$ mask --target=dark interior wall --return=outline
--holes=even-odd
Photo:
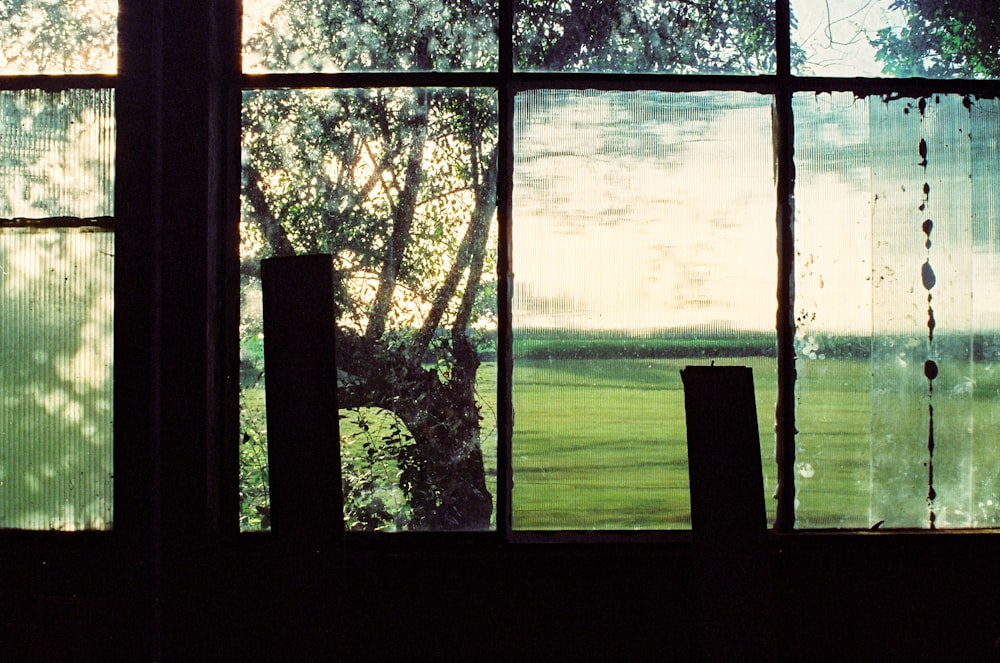
[[[332,588],[322,603],[305,605],[314,584],[292,587],[285,581],[296,562],[278,554],[266,537],[255,537],[200,555],[201,563],[186,570],[188,577],[163,578],[164,584],[178,591],[168,620],[173,632],[164,634],[163,660],[286,661],[302,636],[287,619],[302,607],[319,609],[310,628],[333,636],[329,660],[466,660],[470,661],[583,660],[690,660],[697,656],[696,622],[690,560],[685,544],[469,546],[427,545],[353,548],[328,565]],[[999,661],[1000,612],[996,541],[987,534],[886,535],[803,535],[783,538],[772,554],[781,660],[930,661]],[[20,661],[148,661],[152,634],[141,614],[152,598],[131,581],[143,574],[142,563],[107,552],[107,543],[96,540],[68,549],[40,546],[31,554],[5,546],[0,558],[4,571],[0,585],[0,659]]]

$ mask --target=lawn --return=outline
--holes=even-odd
[[[514,428],[513,443],[513,524],[516,529],[678,529],[690,526],[684,400],[680,371],[686,365],[705,362],[689,359],[523,359],[516,362],[513,379]],[[715,358],[716,365],[750,365],[754,370],[764,476],[769,496],[775,490],[774,447],[775,362],[773,358],[743,357],[736,359]]]
[[[516,358],[513,379],[513,524],[516,529],[673,529],[689,527],[688,477],[681,368],[690,364],[747,365],[754,371],[766,504],[772,521],[775,507],[774,420],[776,373],[774,357],[750,355],[742,346],[735,357],[642,357],[643,352],[596,352],[597,358],[583,359],[569,351],[544,357],[544,351]],[[921,369],[894,356],[874,361],[867,357],[799,361],[796,394],[797,526],[866,528],[882,520],[885,528],[928,526],[928,384]],[[1000,446],[1000,370],[994,370],[992,361],[941,361],[934,394],[934,506],[938,526],[998,526],[1000,518]],[[496,363],[484,361],[479,372],[482,437],[488,482],[496,490]],[[344,460],[357,468],[366,464],[365,439],[352,415],[342,420]],[[379,454],[380,499],[392,508],[401,504],[402,496],[393,486],[394,460]],[[261,406],[255,388],[245,391],[244,405]],[[378,412],[364,411],[378,431]]]
[[[867,528],[883,520],[883,527],[927,527],[929,523],[929,403],[934,405],[934,508],[937,527],[997,527],[1000,515],[1000,373],[990,361],[941,361],[932,402],[920,363],[891,358],[854,358],[799,362],[796,392],[796,526],[806,528]],[[685,365],[708,362],[674,357],[670,359],[518,360],[514,369],[513,518],[516,529],[586,529],[683,528],[689,525],[683,392],[679,372]],[[774,446],[775,362],[769,357],[715,358],[716,365],[747,365],[753,367],[768,518],[773,522],[775,477]]]

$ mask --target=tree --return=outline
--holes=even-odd
[[[26,0],[9,0],[0,4],[0,73],[67,73],[112,72],[115,68],[116,44],[116,2],[112,0],[62,0],[58,2],[41,2]]]
[[[886,74],[903,77],[949,78],[953,77],[988,78],[1000,76],[1000,8],[994,0],[894,0],[889,8],[901,13],[905,21],[902,27],[888,27],[878,30],[872,41]]]
[[[244,168],[246,235],[259,237],[262,256],[329,250],[337,255],[338,359],[340,402],[342,408],[376,407],[394,413],[406,427],[410,438],[395,445],[401,484],[412,511],[412,528],[477,529],[488,527],[493,507],[483,467],[475,389],[479,356],[470,326],[487,311],[476,310],[477,298],[488,263],[487,246],[495,213],[496,121],[492,95],[482,91],[388,90],[259,93],[248,98],[245,106],[244,141],[249,157]],[[244,272],[252,278],[257,267],[248,259]]]
[[[711,0],[703,2],[684,0],[657,2],[650,0],[573,0],[557,3],[540,0],[518,0],[515,4],[518,38],[516,47],[519,66],[531,69],[556,70],[626,71],[694,73],[768,73],[775,69],[775,15],[773,3],[767,0]]]

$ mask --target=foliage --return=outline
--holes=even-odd
[[[904,16],[905,24],[898,28],[887,27],[878,31],[872,41],[886,74],[904,77],[909,76],[935,78],[964,77],[969,78],[1000,77],[1000,6],[993,0],[894,0],[890,7]]]
[[[480,70],[496,66],[497,0],[480,3],[467,0],[412,0],[405,2],[390,0],[352,0],[348,2],[326,3],[295,0],[279,4],[263,17],[246,41],[247,63],[251,69],[317,71]]]
[[[115,71],[117,4],[114,0],[62,0],[58,2],[39,0],[7,0],[0,4],[0,73],[74,73],[111,72]]]
[[[610,71],[658,71],[684,73],[767,73],[775,70],[775,15],[773,3],[766,0],[714,0],[696,3],[676,0],[665,2],[618,0],[576,0],[554,3],[543,0],[519,0],[515,5],[518,40],[516,45],[518,65],[527,69]]]
[[[384,89],[305,92],[279,91],[247,94],[244,106],[244,279],[255,279],[259,259],[271,255],[328,251],[334,254],[337,276],[339,398],[344,409],[374,407],[394,412],[415,444],[398,444],[403,428],[383,438],[380,454],[392,452],[400,469],[398,480],[413,510],[412,527],[487,527],[492,505],[482,468],[474,387],[478,356],[471,331],[477,321],[493,318],[494,301],[481,296],[493,259],[487,251],[495,207],[496,129],[494,96],[478,90]],[[378,528],[386,519],[363,463],[345,467],[347,512],[368,514],[353,522],[363,528]]]
[[[403,447],[412,445],[414,440],[399,418],[386,411],[368,408],[355,408],[341,412],[342,463],[343,467],[342,480],[345,509],[344,520],[346,529],[358,531],[406,530],[412,517],[409,507],[405,504],[398,486],[400,475],[397,460],[404,452]]]
[[[270,504],[267,453],[267,437],[265,413],[262,402],[263,392],[254,386],[240,389],[240,416],[241,438],[239,454],[240,530],[270,529]]]

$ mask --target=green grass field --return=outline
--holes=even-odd
[[[523,359],[516,362],[513,379],[514,430],[513,441],[513,524],[516,529],[676,529],[690,526],[684,400],[679,370],[698,361],[690,359],[627,359]],[[743,357],[729,360],[715,359],[717,365],[750,365],[754,370],[765,484],[769,495],[774,491],[774,442],[775,364],[772,358]]]
[[[673,529],[689,527],[688,477],[681,368],[691,364],[744,365],[753,367],[768,519],[773,520],[775,506],[774,419],[777,377],[774,357],[749,354],[754,344],[739,346],[734,357],[724,357],[727,348],[716,348],[707,357],[647,357],[619,342],[547,353],[544,343],[526,353],[518,346],[513,377],[513,524],[516,529]],[[928,525],[928,394],[921,363],[891,357],[874,361],[869,357],[799,361],[796,391],[796,446],[797,526],[809,528],[866,528],[883,519],[886,527],[920,527]],[[941,361],[934,394],[935,457],[934,462],[935,508],[938,526],[1000,526],[1000,372],[991,361]],[[484,361],[478,374],[483,423],[482,439],[488,480],[496,490],[496,363]],[[363,466],[364,438],[350,418],[342,421],[344,458]],[[391,484],[395,469],[391,458],[379,457],[383,501],[398,506],[403,498]],[[670,355],[673,351],[662,346],[655,352]]]
[[[513,516],[516,529],[582,529],[683,528],[689,526],[686,439],[680,370],[686,365],[707,362],[690,359],[532,360],[515,362],[513,397],[515,411]],[[796,526],[806,528],[865,528],[885,520],[884,527],[928,527],[928,394],[922,368],[890,360],[845,359],[799,362],[796,395]],[[1000,373],[989,362],[942,361],[934,398],[934,505],[938,526],[996,527],[1000,522],[1000,449]],[[747,365],[753,367],[768,518],[773,522],[775,477],[774,448],[775,362],[769,357],[716,358],[716,365]]]

